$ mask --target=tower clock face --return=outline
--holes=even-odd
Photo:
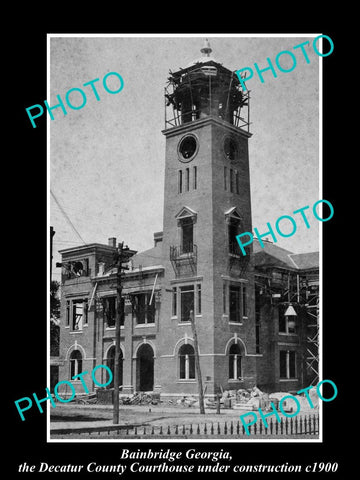
[[[180,161],[184,162],[188,162],[192,160],[195,156],[198,150],[198,142],[197,138],[193,135],[187,135],[181,139],[178,146],[178,152]]]
[[[236,141],[234,139],[230,137],[226,137],[224,140],[224,151],[226,158],[227,158],[232,161],[236,159],[237,158],[238,150]]]

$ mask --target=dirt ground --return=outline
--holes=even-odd
[[[240,415],[248,413],[248,410],[228,409],[222,408],[219,415],[214,409],[206,408],[204,414],[199,414],[199,407],[171,406],[161,403],[157,405],[121,405],[119,409],[119,425],[131,427],[136,425],[141,432],[145,426],[149,431],[153,427],[158,428],[162,426],[164,430],[177,426],[181,429],[185,426],[188,433],[190,424],[195,432],[197,425],[207,424],[208,428],[213,424],[215,431],[219,422],[222,426],[226,422],[235,426],[240,421]],[[113,426],[113,405],[82,405],[73,403],[71,404],[59,404],[50,410],[50,438],[68,438],[74,435],[78,438],[89,438],[89,434],[75,433],[80,428]],[[120,435],[115,433],[95,432],[100,437],[112,438]],[[62,434],[60,430],[68,428],[75,430],[73,434]],[[305,415],[317,413],[313,410],[312,412],[304,412]],[[249,416],[249,420],[254,418]],[[205,438],[209,438],[208,434]]]
[[[214,409],[205,409],[205,414],[201,415],[198,408],[190,407],[175,406],[171,407],[160,404],[157,405],[152,405],[120,406],[119,411],[119,423],[122,425],[154,425],[158,426],[163,425],[172,425],[193,424],[209,422],[213,422],[238,421],[240,415],[248,412],[244,410],[222,409],[218,415]],[[113,409],[112,405],[99,405],[57,404],[56,408],[50,410],[50,415],[51,429],[64,428],[68,427],[72,428],[88,426],[113,425]]]

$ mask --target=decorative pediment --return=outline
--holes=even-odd
[[[236,207],[233,207],[231,208],[225,212],[225,217],[227,225],[228,224],[236,222],[236,223],[241,224],[243,223],[243,219]]]
[[[184,206],[178,213],[175,217],[178,220],[189,217],[195,217],[197,216],[197,212],[186,206]]]
[[[242,218],[240,214],[237,209],[237,207],[233,207],[231,208],[225,212],[225,216],[235,218],[239,220],[242,220]]]

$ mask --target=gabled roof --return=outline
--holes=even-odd
[[[319,266],[319,252],[306,252],[308,253],[292,254],[290,256],[292,260],[295,263],[299,269],[305,269],[318,268]]]
[[[176,219],[179,219],[187,217],[192,217],[197,215],[197,212],[190,208],[191,207],[183,206],[181,209],[175,216]]]
[[[233,207],[225,211],[225,216],[232,216],[237,218],[241,220],[242,218],[237,208],[238,207]]]
[[[255,259],[255,265],[270,265],[287,267],[292,269],[296,268],[296,267],[289,256],[293,253],[289,251],[272,243],[263,240],[264,248],[262,248],[259,241],[254,237],[253,246],[253,251]]]
[[[259,241],[254,237],[253,246],[253,251],[255,263],[255,266],[263,266],[288,268],[292,270],[300,270],[314,268],[319,268],[319,252],[314,252],[295,254],[273,243],[263,240],[264,248],[262,248]]]

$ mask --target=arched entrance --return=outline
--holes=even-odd
[[[142,344],[137,351],[136,370],[136,391],[152,391],[154,386],[154,352],[152,348],[149,344]]]
[[[114,386],[114,382],[115,360],[115,345],[114,345],[108,350],[107,359],[107,365],[113,373],[113,377],[112,381],[108,386],[108,388],[113,388]],[[120,348],[119,361],[119,386],[121,387],[123,383],[123,356],[122,351]]]

